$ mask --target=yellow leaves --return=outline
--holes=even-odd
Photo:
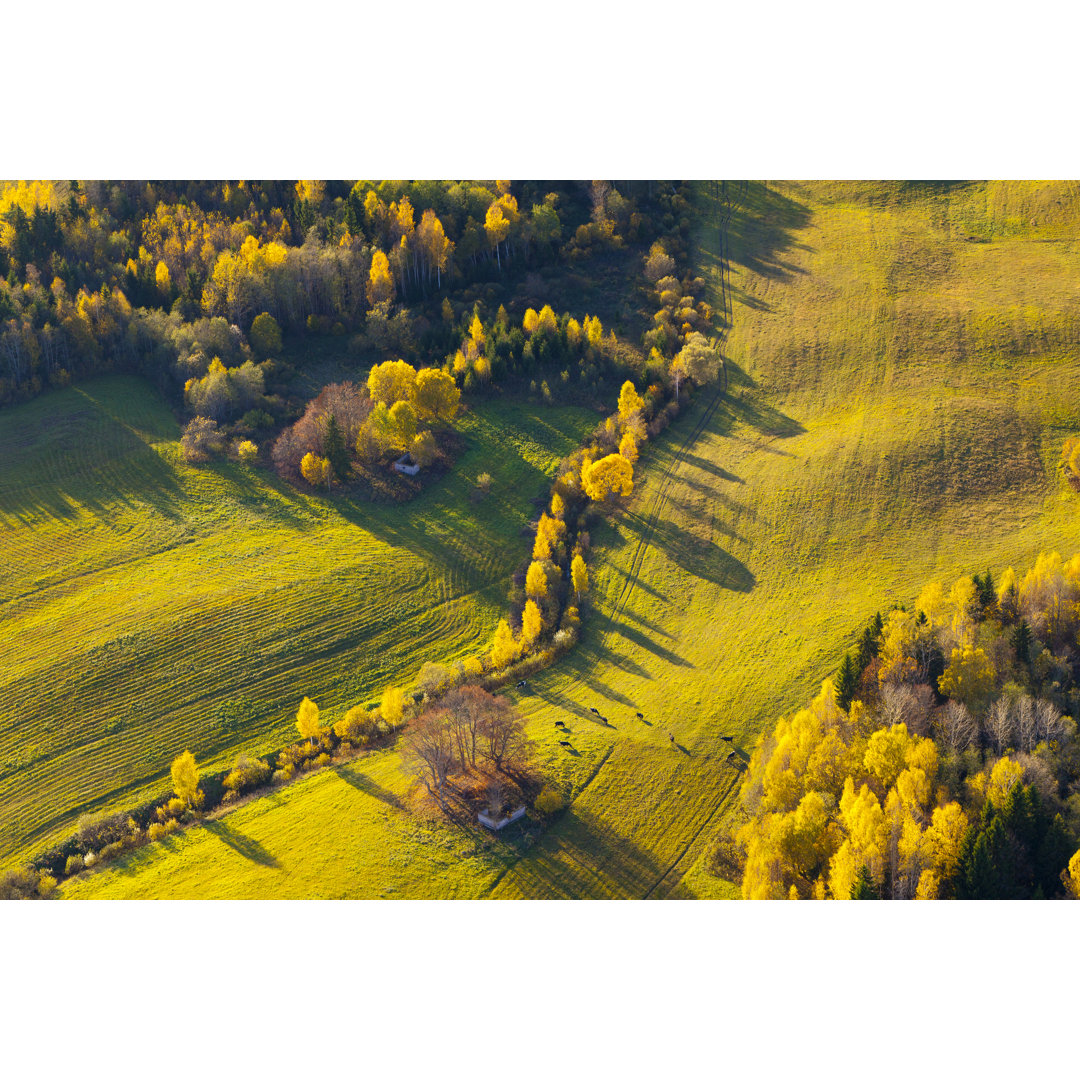
[[[1074,900],[1080,900],[1080,849],[1070,858],[1067,869],[1062,875],[1062,881],[1065,886],[1068,897]]]
[[[633,433],[627,431],[623,436],[619,445],[619,455],[626,459],[632,466],[638,459],[639,454],[638,447],[638,443]]]
[[[921,873],[915,896],[915,900],[937,900],[940,893],[940,880],[935,871],[928,869]]]
[[[584,323],[584,329],[587,340],[590,346],[595,347],[599,346],[602,338],[603,330],[601,322],[599,318],[586,316]]]
[[[537,331],[551,335],[557,334],[558,330],[557,320],[553,310],[549,305],[544,305],[537,317]]]
[[[404,700],[402,691],[398,688],[389,685],[383,692],[380,704],[380,714],[384,722],[393,727],[397,726],[403,718]]]
[[[997,593],[999,603],[1008,597],[1011,591],[1017,590],[1016,577],[1013,567],[1009,566],[1002,574],[999,583]]]
[[[372,400],[384,404],[388,407],[399,401],[410,399],[417,379],[417,371],[413,366],[400,359],[374,365],[370,371],[367,385]]]
[[[930,803],[933,792],[932,786],[923,770],[919,768],[908,768],[901,772],[897,779],[895,789],[903,807],[916,816],[921,817]]]
[[[584,559],[580,554],[576,554],[573,558],[571,564],[571,576],[572,586],[578,598],[588,590],[589,585],[587,569]]]
[[[548,581],[543,565],[539,562],[532,562],[527,570],[525,590],[527,596],[533,599],[538,599],[548,596]]]
[[[373,254],[366,291],[368,301],[372,306],[391,300],[394,290],[393,281],[390,273],[388,256],[380,250],[376,249]],[[375,192],[369,192],[370,197]]]
[[[389,410],[389,417],[397,436],[397,440],[399,448],[407,448],[417,435],[417,412],[409,401],[402,400],[394,403]]]
[[[960,805],[954,801],[933,810],[931,822],[925,833],[926,848],[930,858],[940,877],[947,878],[954,874],[959,863],[961,843],[968,824],[968,819]]]
[[[877,780],[883,792],[891,789],[905,767],[908,752],[911,747],[912,741],[905,723],[899,723],[886,730],[875,731],[869,738],[863,761],[864,767],[869,774]]]
[[[533,559],[537,561],[549,560],[553,558],[553,553],[566,532],[566,527],[564,522],[543,512],[538,523],[536,539],[534,543]]]
[[[535,332],[539,324],[539,317],[537,312],[530,307],[526,311],[523,318],[523,328],[525,332],[531,335]]]
[[[456,414],[460,403],[461,393],[452,376],[436,368],[422,368],[415,376],[411,389],[411,398],[419,415],[425,419],[448,420],[453,418]]]
[[[530,647],[539,639],[544,627],[543,616],[536,602],[530,599],[526,603],[522,618],[522,639],[526,647]]]
[[[850,755],[838,730],[845,716],[835,704],[834,690],[830,680],[825,680],[822,690],[806,709],[800,710],[789,719],[782,719],[777,723],[773,736],[773,751],[761,764],[762,806],[765,810],[791,810],[807,791],[815,790],[835,796],[840,791]],[[751,762],[751,773],[757,770],[757,762]]]
[[[227,370],[225,365],[216,355],[211,361],[208,370],[208,375],[225,374]]]
[[[570,318],[567,323],[566,330],[566,336],[568,345],[571,349],[575,349],[580,345],[583,334],[581,324],[574,318]]]
[[[251,465],[257,460],[258,452],[258,448],[256,444],[249,440],[242,440],[237,443],[236,450],[239,462],[244,465]]]
[[[491,376],[491,364],[486,356],[481,355],[476,360],[474,364],[474,370],[478,378],[483,382],[487,382]]]
[[[915,619],[909,612],[894,610],[887,615],[882,632],[882,645],[880,651],[881,665],[879,671],[879,682],[883,685],[888,682],[900,682],[909,680],[915,673],[915,664],[910,652],[915,640]]]
[[[1002,758],[993,766],[986,789],[986,796],[993,805],[999,808],[1003,805],[1006,797],[1013,786],[1022,781],[1023,773],[1023,766],[1019,763],[1012,760],[1006,756]]]
[[[565,514],[565,501],[558,492],[554,492],[550,504],[550,516],[557,519],[562,520]]]
[[[347,711],[344,718],[335,724],[333,730],[339,739],[349,741],[356,741],[366,736],[374,727],[373,717],[361,706],[356,706]]]
[[[296,726],[302,738],[312,739],[318,735],[320,730],[319,721],[319,709],[315,703],[305,696],[300,704],[296,717]]]
[[[948,605],[942,585],[938,582],[933,582],[924,587],[916,602],[916,610],[921,611],[926,615],[930,629],[935,630],[944,625],[947,620]]]
[[[519,657],[521,649],[515,639],[506,620],[500,620],[495,633],[489,660],[494,670],[502,670]]]
[[[170,771],[173,789],[177,797],[183,801],[186,806],[190,806],[195,801],[199,780],[199,772],[193,754],[189,751],[185,751],[173,761]]]
[[[633,492],[632,464],[619,454],[612,454],[586,466],[583,470],[582,477],[583,488],[587,496],[595,501],[603,501],[614,495],[628,496]]]
[[[971,706],[976,706],[984,702],[993,689],[996,675],[995,669],[983,649],[966,646],[958,646],[952,650],[949,664],[939,680],[939,687],[942,694]]]
[[[329,487],[330,471],[330,464],[328,459],[318,456],[309,451],[302,459],[300,467],[303,478],[314,487],[325,483]]]
[[[632,382],[627,379],[621,387],[618,403],[618,411],[619,419],[625,423],[632,413],[644,408],[644,400],[637,392]]]
[[[950,592],[949,601],[952,611],[951,629],[953,636],[959,644],[969,646],[974,644],[975,623],[974,619],[975,611],[978,605],[976,586],[970,576],[963,576],[955,582]]]
[[[472,321],[469,328],[469,334],[470,338],[475,344],[478,353],[482,350],[486,339],[483,324],[478,315],[474,313]]]
[[[299,180],[295,186],[296,198],[301,201],[306,201],[316,205],[322,202],[325,192],[325,182],[320,180]]]
[[[484,226],[485,232],[491,245],[495,246],[505,240],[509,234],[510,224],[504,212],[504,207],[501,200],[491,204],[486,213]]]

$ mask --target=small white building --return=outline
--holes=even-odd
[[[413,459],[410,453],[406,452],[401,458],[394,462],[393,468],[397,471],[405,475],[414,476],[420,471],[420,467]]]

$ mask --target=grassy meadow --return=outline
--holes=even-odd
[[[294,711],[304,693],[317,700],[331,720],[352,705],[375,699],[388,682],[410,683],[423,661],[453,659],[483,646],[503,612],[509,575],[522,557],[520,533],[560,459],[597,420],[588,410],[487,401],[461,418],[466,448],[454,469],[409,503],[387,504],[301,493],[262,470],[224,461],[193,468],[181,459],[178,424],[155,391],[140,379],[115,376],[85,382],[4,413],[0,429],[0,862],[15,862],[71,830],[79,812],[132,805],[166,787],[169,762],[188,748],[206,768],[225,767],[239,750],[266,752],[294,738]],[[494,480],[479,507],[469,499],[477,475],[485,470]]]
[[[1070,223],[1080,219],[1080,189],[1070,184],[979,183],[956,185],[752,183],[728,230],[733,324],[726,343],[730,392],[703,391],[666,434],[643,451],[629,513],[593,531],[593,603],[581,645],[518,696],[543,766],[572,802],[545,831],[523,823],[498,840],[412,817],[393,750],[315,776],[169,842],[144,849],[63,888],[66,896],[254,896],[731,897],[739,888],[705,872],[707,846],[733,808],[739,776],[726,759],[731,744],[746,755],[757,735],[814,693],[867,617],[896,599],[910,604],[927,579],[1030,566],[1039,550],[1077,551],[1076,502],[1056,471],[1062,438],[1079,431],[1080,243]],[[703,187],[695,258],[720,310],[716,196]],[[573,750],[560,748],[554,720],[568,722]]]

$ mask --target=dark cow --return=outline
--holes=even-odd
[[[639,712],[636,712],[636,717],[639,719],[644,719],[643,713]]]
[[[564,747],[570,748],[572,744],[568,741],[562,740],[564,741],[560,741],[560,745]]]
[[[598,710],[594,707],[590,707],[590,711],[594,714],[598,716],[600,715]]]

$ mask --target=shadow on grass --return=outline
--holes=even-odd
[[[246,836],[219,819],[214,821],[203,821],[203,827],[229,847],[245,858],[259,865],[271,868],[280,868],[280,863],[260,842]]]
[[[356,771],[351,766],[344,766],[334,771],[337,776],[352,787],[397,809],[403,809],[403,804],[398,796],[361,773]]]
[[[676,653],[658,644],[643,632],[620,621],[612,626],[613,630],[628,640],[636,644],[671,664],[682,667],[691,667],[695,666]]]
[[[518,857],[508,868],[507,874],[523,895],[552,899],[609,898],[643,898],[666,871],[652,856],[631,840],[604,827],[600,819],[577,804],[556,818],[534,845],[514,847]]]
[[[755,577],[745,564],[711,540],[704,540],[681,528],[671,520],[657,522],[649,536],[650,544],[662,552],[673,562],[688,574],[733,591],[748,592],[754,587]],[[631,529],[641,528],[640,522],[627,522]]]

